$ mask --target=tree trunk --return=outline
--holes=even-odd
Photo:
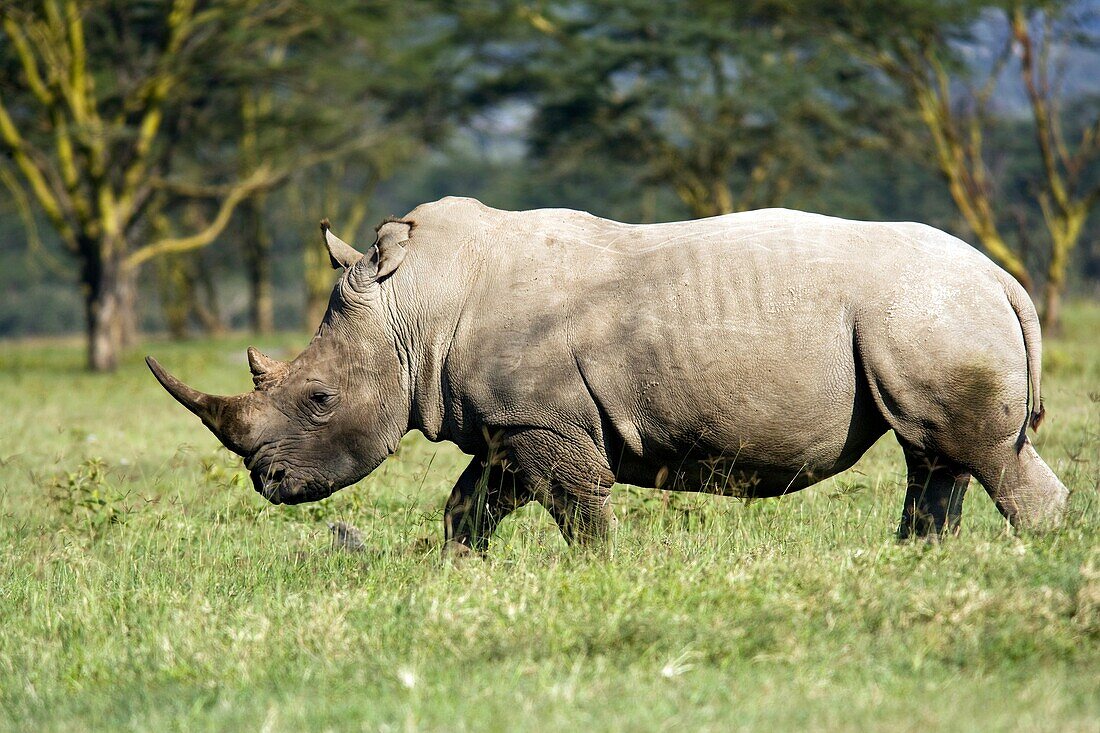
[[[218,302],[216,286],[209,266],[205,258],[200,254],[196,259],[195,279],[196,291],[194,302],[194,312],[204,331],[209,335],[219,335],[224,333],[226,329],[221,313]]]
[[[1052,212],[1048,199],[1044,197],[1040,199],[1043,206],[1046,223],[1051,236],[1051,256],[1047,270],[1047,278],[1042,316],[1042,326],[1048,335],[1061,335],[1061,304],[1070,258],[1080,239],[1088,213],[1088,208],[1082,201],[1062,208],[1059,213]]]
[[[126,295],[118,261],[101,256],[104,251],[120,251],[120,248],[104,246],[101,242],[90,240],[81,243],[80,250],[82,265],[81,272],[85,303],[88,367],[91,371],[102,372],[113,371],[117,366],[122,343],[126,305]]]
[[[653,185],[648,185],[643,188],[641,202],[641,223],[654,223],[657,219],[657,207],[658,203],[657,196],[657,190]]]
[[[193,253],[165,256],[158,260],[158,278],[164,315],[169,334],[175,341],[187,338],[192,325],[196,321],[206,335],[221,335],[226,331],[218,307],[216,290],[210,270],[201,254]]]
[[[311,296],[306,302],[303,316],[305,329],[315,331],[322,321],[327,310],[328,302],[328,297],[320,298]]]
[[[246,229],[245,242],[250,291],[250,319],[253,330],[257,333],[264,334],[271,333],[274,329],[274,314],[271,251],[271,239],[263,220],[263,201],[265,197],[257,195],[250,199],[245,206],[244,216]]]
[[[108,288],[104,288],[86,298],[86,310],[88,341],[88,366],[90,370],[98,372],[109,372],[117,368],[120,346],[119,342],[121,310],[118,291]]]
[[[370,175],[365,184],[346,187],[348,164],[344,163],[330,167],[328,173],[317,176],[323,183],[316,189],[320,195],[319,207],[348,241],[357,246],[357,235],[368,212],[368,203],[378,182],[377,171],[373,167],[369,168]],[[331,292],[336,279],[327,250],[317,230],[311,227],[311,231],[303,239],[303,282],[305,290],[305,303],[303,311],[304,328],[311,330],[316,330],[327,310]],[[303,190],[296,194],[290,193],[299,204],[307,200],[307,192]],[[358,244],[361,251],[365,251],[368,247],[362,244]],[[348,190],[355,190],[354,194],[348,196]]]
[[[1041,325],[1044,336],[1060,336],[1062,332],[1062,322],[1061,315],[1064,284],[1056,280],[1049,280],[1044,291],[1044,298],[1041,321]]]
[[[121,348],[129,348],[134,346],[138,343],[140,336],[140,329],[137,311],[137,274],[132,268],[122,268],[118,276],[119,309],[120,308],[118,323],[119,335],[118,340]]]
[[[735,204],[732,191],[726,181],[720,177],[712,178],[705,183],[698,177],[692,177],[689,183],[682,183],[676,186],[677,193],[682,202],[687,206],[693,218],[699,219],[723,215],[748,208],[746,204]]]

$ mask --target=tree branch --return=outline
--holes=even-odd
[[[196,233],[185,237],[165,238],[136,249],[125,259],[124,265],[129,268],[135,268],[150,259],[165,254],[183,252],[201,248],[213,242],[224,230],[237,206],[250,196],[262,190],[269,190],[283,181],[290,174],[286,172],[274,173],[264,165],[245,180],[233,187],[222,202],[214,219],[208,226]]]
[[[55,101],[54,96],[40,75],[37,62],[25,35],[13,17],[9,15],[4,19],[3,26],[17,53],[26,78],[28,87],[36,98],[46,107],[51,107]]]
[[[169,39],[158,61],[156,72],[146,89],[147,95],[143,101],[145,111],[138,128],[138,136],[133,148],[132,161],[123,174],[121,188],[118,195],[120,212],[124,218],[129,218],[133,209],[135,189],[147,171],[149,155],[163,119],[163,105],[176,81],[170,65],[191,31],[194,9],[194,0],[175,0],[168,18]]]
[[[1095,207],[1100,204],[1100,184],[1098,184],[1085,194],[1082,199],[1083,205],[1086,212],[1090,212]]]
[[[67,278],[73,274],[71,268],[64,265],[44,247],[36,224],[31,202],[19,182],[17,177],[8,166],[0,163],[0,181],[11,194],[27,234],[28,254],[32,255],[35,261],[45,264],[47,268],[56,275]],[[66,241],[62,240],[63,244],[70,245]]]
[[[1039,88],[1035,76],[1034,46],[1028,27],[1028,19],[1025,11],[1020,5],[1013,9],[1012,20],[1013,34],[1017,42],[1021,63],[1020,69],[1036,127],[1036,139],[1040,152],[1048,188],[1055,204],[1065,213],[1070,209],[1069,195],[1059,170],[1047,102]]]
[[[47,180],[47,175],[31,158],[29,154],[30,146],[19,133],[0,96],[0,141],[10,153],[15,163],[30,186],[31,190],[49,219],[67,243],[75,243],[75,234],[71,223],[67,220],[60,200]]]

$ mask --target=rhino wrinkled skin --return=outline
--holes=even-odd
[[[964,493],[973,474],[1005,517],[1020,527],[1048,527],[1059,522],[1068,491],[1035,451],[1025,431],[1042,417],[1040,394],[1041,343],[1035,310],[1024,289],[986,257],[949,234],[921,224],[858,222],[787,210],[763,210],[677,223],[630,226],[572,210],[500,211],[472,199],[446,198],[384,223],[366,257],[322,227],[334,267],[344,269],[319,329],[306,351],[287,364],[248,350],[256,391],[221,398],[193,390],[148,360],[160,382],[246,462],[257,491],[275,504],[318,500],[367,476],[415,429],[433,441],[449,440],[473,458],[454,486],[445,514],[446,551],[482,550],[500,519],[531,499],[544,505],[569,541],[603,538],[613,520],[609,502],[611,483],[752,497],[780,496],[846,470],[886,431],[893,430],[904,451],[909,479],[898,536],[935,536],[958,531]]]

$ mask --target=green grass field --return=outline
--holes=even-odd
[[[442,507],[465,458],[454,449],[412,436],[373,476],[319,504],[273,508],[254,493],[238,462],[158,386],[140,359],[147,350],[185,380],[211,392],[235,392],[250,388],[242,339],[187,344],[149,343],[111,377],[84,374],[80,345],[3,343],[0,352],[0,730],[648,730],[815,729],[1098,731],[1100,721],[1100,304],[1078,304],[1067,313],[1067,338],[1047,341],[1043,390],[1049,416],[1035,443],[1072,491],[1067,527],[1049,536],[1012,536],[977,483],[967,499],[963,538],[938,545],[899,545],[892,539],[902,502],[903,462],[889,434],[851,471],[789,498],[752,502],[620,488],[614,498],[621,525],[608,556],[570,552],[541,508],[530,505],[504,524],[487,558],[450,565],[439,560]],[[360,555],[331,550],[327,520],[343,519],[363,529],[370,549]],[[281,357],[306,344],[308,337],[295,333],[256,344]]]

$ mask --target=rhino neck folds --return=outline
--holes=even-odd
[[[399,379],[408,404],[407,431],[417,429],[432,441],[443,438],[443,403],[442,372],[456,328],[446,323],[446,308],[442,289],[418,287],[419,279],[408,274],[416,269],[411,262],[379,285],[379,309],[399,365]]]

